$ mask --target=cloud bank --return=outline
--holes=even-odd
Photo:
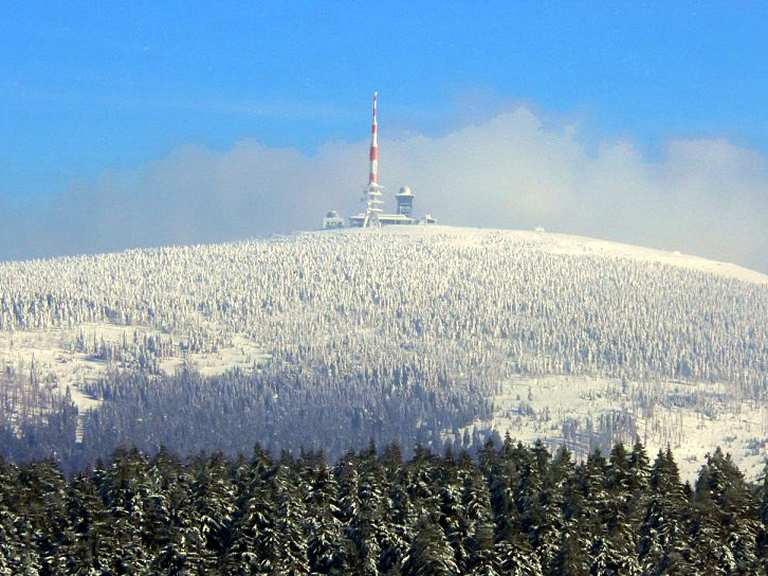
[[[548,230],[585,235],[671,250],[737,263],[768,273],[768,160],[760,153],[722,139],[670,140],[657,158],[647,158],[629,141],[610,141],[588,148],[574,126],[545,124],[534,113],[523,107],[436,138],[413,133],[389,139],[382,135],[381,174],[389,202],[400,185],[409,184],[415,192],[418,212],[431,212],[444,224],[509,228],[544,227]],[[367,173],[367,141],[328,143],[310,156],[291,149],[270,148],[253,141],[243,141],[223,153],[199,147],[182,147],[164,158],[129,172],[104,173],[98,180],[73,185],[66,193],[13,207],[0,198],[0,210],[5,214],[0,232],[0,259],[8,259],[91,252],[174,243],[212,242],[317,228],[325,211],[334,207],[346,215],[356,212]]]

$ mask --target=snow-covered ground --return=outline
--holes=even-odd
[[[676,450],[687,473],[698,468],[705,453],[720,443],[752,473],[760,463],[766,438],[764,407],[768,405],[768,276],[741,267],[681,254],[547,232],[415,226],[305,233],[272,239],[213,245],[169,247],[82,257],[0,263],[0,367],[23,373],[31,366],[63,392],[68,386],[76,403],[85,410],[99,405],[78,390],[82,383],[101,377],[108,369],[144,370],[159,378],[186,363],[208,376],[271,362],[271,374],[290,364],[294,374],[330,373],[341,382],[356,379],[361,371],[376,371],[375,380],[418,374],[426,391],[446,384],[465,387],[464,398],[495,396],[494,426],[522,439],[544,437],[555,443],[566,441],[577,447],[638,434],[653,450],[668,443]]]
[[[48,330],[28,331],[0,332],[0,368],[8,367],[21,372],[31,369],[33,365],[41,376],[52,381],[59,389],[62,394],[69,385],[73,401],[80,409],[85,410],[98,406],[98,402],[80,392],[80,387],[85,381],[97,379],[106,369],[106,363],[100,361],[87,354],[74,351],[71,347],[76,331],[64,329],[46,329]],[[86,324],[83,329],[96,331],[108,337],[117,327]]]
[[[676,382],[633,383],[607,378],[580,376],[546,376],[538,378],[514,378],[505,383],[500,393],[494,397],[494,416],[489,420],[479,420],[459,431],[459,441],[465,429],[494,429],[503,437],[507,432],[513,439],[529,443],[540,439],[552,449],[564,444],[581,459],[598,446],[603,450],[619,440],[630,446],[637,436],[644,443],[651,459],[661,449],[672,447],[683,479],[693,480],[704,462],[706,454],[718,446],[729,452],[746,476],[754,480],[762,473],[768,454],[768,406],[750,401],[736,402],[729,394],[728,386],[721,384]],[[654,399],[650,409],[642,397]]]
[[[189,353],[165,358],[160,363],[161,370],[166,373],[172,373],[186,362],[205,376],[213,376],[223,374],[228,370],[236,368],[247,369],[269,360],[270,355],[265,353],[249,339],[239,335],[234,335],[228,346],[220,348],[214,352]]]
[[[22,373],[34,366],[40,377],[55,384],[63,395],[68,386],[73,400],[81,411],[98,407],[99,401],[88,396],[81,392],[82,383],[100,378],[107,370],[119,368],[115,363],[105,360],[92,353],[78,351],[75,344],[79,335],[84,335],[88,341],[118,346],[123,342],[150,335],[159,336],[159,331],[143,326],[130,326],[89,322],[75,328],[63,329],[24,330],[11,332],[0,332],[0,370],[8,367]],[[232,368],[248,368],[257,363],[267,360],[269,356],[261,351],[247,338],[236,335],[228,345],[211,352],[182,352],[175,348],[173,355],[164,357],[159,361],[159,367],[163,372],[172,373],[186,363],[206,376],[219,375]]]
[[[506,230],[429,225],[416,228],[404,227],[392,227],[385,230],[385,234],[413,236],[415,234],[424,238],[432,238],[438,242],[463,247],[479,247],[487,244],[489,235],[501,235],[505,240],[530,245],[537,251],[554,255],[593,256],[628,259],[640,262],[660,264],[684,268],[759,284],[768,284],[768,275],[734,264],[712,260],[675,251],[667,251],[581,236],[541,231],[515,230]],[[326,231],[321,234],[368,234],[369,230],[353,229],[347,230]],[[305,233],[309,236],[317,233]]]

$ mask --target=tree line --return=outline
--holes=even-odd
[[[419,445],[407,461],[396,443],[379,451],[373,443],[361,451],[349,451],[332,464],[322,451],[272,454],[258,445],[249,455],[229,458],[217,452],[181,459],[163,448],[151,457],[134,448],[117,450],[111,459],[67,478],[50,458],[21,465],[0,461],[0,575],[108,574],[265,575],[343,574],[416,576],[501,575],[538,576],[765,575],[768,564],[768,479],[754,485],[746,482],[730,457],[718,450],[708,456],[694,484],[682,482],[671,451],[659,451],[652,464],[639,440],[629,449],[618,443],[606,456],[597,451],[578,463],[564,447],[552,453],[540,443],[527,447],[506,437],[501,443],[489,441],[474,453],[449,449],[440,456]]]
[[[274,363],[260,370],[232,370],[220,376],[206,377],[189,367],[168,376],[157,377],[145,371],[115,371],[83,387],[84,391],[103,402],[97,410],[79,411],[67,394],[61,397],[39,383],[36,377],[22,374],[0,374],[0,398],[46,398],[45,410],[5,411],[6,419],[0,418],[0,456],[14,462],[52,457],[68,474],[109,456],[119,446],[130,444],[151,455],[163,446],[184,456],[201,450],[218,451],[233,456],[258,443],[275,452],[322,448],[333,459],[350,448],[363,448],[371,438],[381,445],[393,442],[412,447],[416,442],[441,452],[446,442],[468,449],[481,444],[490,435],[487,429],[478,427],[454,440],[447,438],[445,431],[457,430],[477,417],[488,419],[492,413],[492,401],[480,395],[470,381],[464,385],[442,373],[432,379],[420,371],[418,364],[402,366],[391,373],[362,368],[342,379],[324,370],[308,371],[289,363]]]

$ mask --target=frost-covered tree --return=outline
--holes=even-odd
[[[459,574],[459,569],[456,564],[452,548],[439,524],[427,517],[423,517],[417,525],[414,539],[403,562],[402,576],[451,576]]]
[[[72,470],[109,454],[127,439],[148,451],[163,443],[184,454],[202,448],[236,454],[259,441],[275,449],[324,448],[335,458],[351,445],[360,449],[373,436],[380,445],[398,440],[407,452],[418,441],[438,451],[441,431],[454,430],[463,438],[466,424],[491,417],[491,398],[508,376],[601,375],[624,383],[632,408],[642,414],[666,399],[670,379],[724,384],[729,402],[765,399],[768,352],[768,288],[761,284],[687,266],[674,266],[636,255],[594,255],[548,235],[421,228],[406,232],[390,230],[321,234],[219,245],[134,250],[116,254],[0,264],[0,335],[44,336],[54,329],[66,334],[68,351],[102,362],[107,372],[84,390],[105,402],[95,413],[79,416],[65,396],[66,382],[56,382],[50,366],[0,365],[0,450],[16,460],[54,454]],[[637,435],[632,415],[612,415],[594,423],[591,435],[605,446]],[[196,375],[192,366],[215,359],[233,372],[211,376]],[[698,394],[676,394],[675,401],[701,410],[710,409]],[[682,429],[674,425],[663,428],[670,442],[682,441]],[[231,360],[247,347],[251,363]]]
[[[437,457],[421,446],[412,459],[402,460],[390,450],[350,452],[332,468],[317,452],[274,459],[259,447],[250,459],[202,454],[182,462],[164,450],[151,459],[133,450],[117,452],[113,461],[67,480],[49,460],[21,466],[0,464],[0,569],[7,574],[366,574],[578,575],[626,576],[722,574],[760,576],[765,574],[764,526],[759,511],[760,486],[751,486],[721,450],[710,454],[693,490],[681,481],[671,452],[662,450],[655,459],[645,488],[638,490],[640,513],[614,516],[633,458],[617,445],[608,458],[594,454],[584,463],[574,463],[565,449],[548,458],[538,449],[509,442],[491,454],[490,446],[484,447],[484,464],[466,455]],[[345,488],[338,481],[340,471],[349,479],[353,470],[360,497],[358,514],[344,518],[337,507]],[[523,508],[511,523],[503,507],[492,507],[490,485],[505,485],[515,485],[509,502]],[[547,503],[540,516],[547,525],[544,537],[537,537],[539,530],[523,507],[535,501]],[[230,507],[233,502],[232,526],[211,539],[221,523],[213,520]],[[638,548],[632,549],[624,539],[627,533],[638,534]],[[543,476],[543,482],[527,482],[526,477],[534,472]],[[513,484],[506,476],[511,469],[517,471]]]

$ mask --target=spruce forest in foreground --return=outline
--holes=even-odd
[[[622,575],[765,575],[768,562],[768,481],[750,485],[731,460],[718,449],[707,458],[694,485],[682,483],[671,451],[660,451],[652,464],[639,440],[629,451],[618,443],[606,458],[597,450],[583,462],[576,462],[565,447],[552,454],[540,443],[528,447],[507,437],[501,445],[489,441],[476,454],[447,452],[440,457],[419,446],[407,462],[397,445],[348,453],[331,465],[321,453],[273,456],[257,446],[250,457],[229,458],[217,453],[181,460],[165,449],[150,457],[136,450],[118,450],[110,462],[67,479],[52,459],[20,465],[0,461],[0,575],[115,574],[231,574],[298,575],[302,574],[417,575]]]

